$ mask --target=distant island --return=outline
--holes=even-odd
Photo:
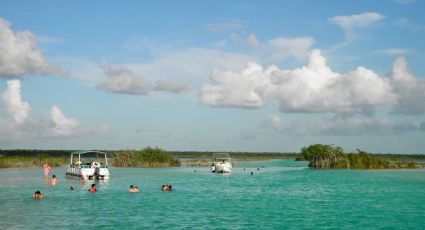
[[[301,156],[297,157],[296,160],[303,161],[309,161],[309,167],[314,168],[348,169],[386,169],[409,168],[417,168],[420,166],[414,162],[404,160],[400,157],[396,158],[392,158],[373,154],[357,149],[357,153],[344,153],[341,147],[319,144],[316,144],[306,147],[301,148]]]
[[[310,168],[318,168],[364,169],[395,168],[411,168],[418,167],[418,162],[425,162],[425,155],[405,154],[371,154],[361,151],[357,153],[343,153],[342,148],[328,145],[315,144],[301,149],[301,153],[275,152],[236,152],[226,151],[238,165],[238,161],[258,161],[276,159],[300,160],[309,161]],[[140,150],[101,150],[106,152],[111,166],[118,167],[174,167],[182,165],[189,166],[209,166],[214,153],[218,151],[169,151],[161,149],[157,147],[147,147]],[[50,150],[24,149],[4,150],[0,149],[0,168],[26,168],[41,167],[44,163],[48,163],[54,167],[61,167],[70,164],[70,154],[77,150]]]

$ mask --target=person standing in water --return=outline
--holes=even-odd
[[[53,175],[51,179],[50,178],[50,183],[53,187],[54,186],[57,184],[57,180],[56,175]]]
[[[43,166],[43,172],[46,180],[48,179],[48,175],[51,169],[51,166],[47,163],[46,162]]]

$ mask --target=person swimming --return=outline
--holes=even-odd
[[[92,184],[90,189],[88,191],[91,193],[97,192],[96,185],[97,184]]]
[[[129,187],[128,192],[133,193],[139,192],[139,190],[137,186],[131,185],[130,184],[130,189]]]
[[[164,191],[172,191],[172,186],[170,185],[165,184],[163,185],[162,186],[161,190]]]
[[[54,186],[57,184],[57,180],[56,175],[53,175],[51,179],[50,180],[50,184]]]
[[[36,191],[32,196],[34,199],[41,200],[43,198],[40,191]]]

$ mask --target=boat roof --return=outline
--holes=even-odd
[[[214,154],[213,155],[214,159],[219,160],[231,160],[231,158],[228,153],[216,153]]]
[[[104,152],[99,151],[95,150],[79,150],[81,151],[77,151],[70,153],[73,155],[80,155],[92,153],[100,154],[104,154],[106,157],[106,153]]]

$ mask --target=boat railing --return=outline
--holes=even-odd
[[[80,165],[81,168],[91,168],[91,165],[81,164],[83,165]],[[108,165],[100,165],[100,168],[108,168]]]

